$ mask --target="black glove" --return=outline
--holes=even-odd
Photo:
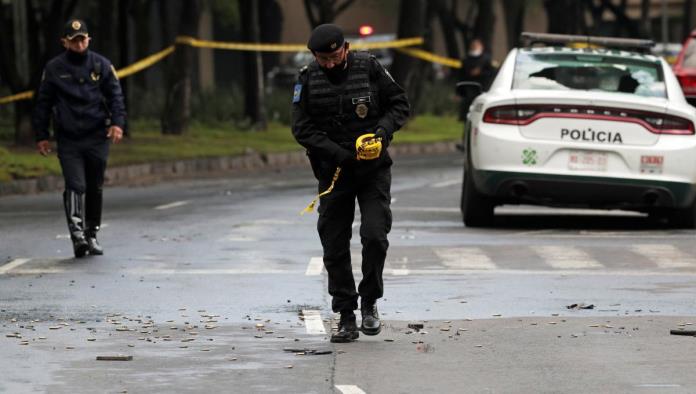
[[[391,136],[384,127],[379,127],[375,130],[374,135],[375,133],[375,138],[380,138],[381,140],[382,145],[382,149],[386,149],[389,145],[391,141]]]

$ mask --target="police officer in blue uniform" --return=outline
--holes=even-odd
[[[110,143],[117,143],[122,139],[126,116],[122,90],[113,65],[108,59],[88,49],[90,38],[85,21],[74,19],[67,22],[61,42],[66,51],[49,61],[45,68],[36,99],[32,120],[39,153],[45,156],[50,153],[49,128],[52,119],[58,154],[65,182],[65,189],[63,197],[66,217],[75,257],[104,254],[96,236],[101,224],[102,208],[102,190]]]
[[[341,314],[338,329],[332,335],[331,342],[351,342],[359,337],[355,313],[359,296],[362,319],[361,330],[365,335],[377,335],[381,329],[376,301],[383,296],[382,274],[388,246],[387,235],[391,228],[392,218],[390,207],[391,168],[392,162],[386,149],[395,132],[406,123],[410,109],[406,94],[374,56],[366,52],[351,52],[340,27],[332,24],[323,24],[314,29],[307,44],[316,59],[301,70],[294,89],[292,130],[295,138],[306,149],[321,192],[327,190],[335,179],[334,187],[320,199],[318,229],[323,249],[323,261],[328,274],[328,290],[332,298],[332,310]],[[363,278],[357,291],[351,265],[350,245],[356,198],[359,204],[361,214],[362,268]],[[356,139],[367,133],[374,133],[374,138],[381,141],[382,147],[379,157],[373,160],[359,160],[356,151]],[[334,179],[337,167],[341,168],[339,177]]]

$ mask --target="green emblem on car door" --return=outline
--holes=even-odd
[[[536,150],[529,148],[522,151],[522,160],[523,164],[530,166],[536,165],[537,163],[537,154]]]

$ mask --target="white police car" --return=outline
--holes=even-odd
[[[531,204],[553,206],[631,210],[668,217],[674,225],[696,228],[696,136],[694,132],[696,109],[688,105],[669,65],[662,59],[646,53],[652,41],[578,36],[566,36],[523,33],[523,38],[533,43],[512,50],[502,65],[489,91],[478,96],[471,105],[466,123],[462,148],[465,154],[461,209],[466,226],[484,226],[492,223],[495,206],[506,204]],[[561,46],[536,46],[537,42],[552,43],[584,43],[584,48]],[[459,91],[472,87],[469,83],[459,83]]]

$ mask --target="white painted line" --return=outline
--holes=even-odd
[[[412,272],[408,269],[385,269],[385,273],[396,276],[406,276],[410,274]]]
[[[635,270],[586,270],[588,269],[551,270],[499,269],[493,270],[469,269],[408,269],[408,276],[450,276],[461,275],[465,276],[469,275],[513,275],[528,276],[532,275],[577,276],[609,276],[658,277],[673,277],[677,278],[685,276],[696,277],[696,272],[682,272],[653,271],[647,270],[643,271]],[[392,273],[392,270],[385,269],[383,274],[388,275]],[[354,275],[360,274],[360,270],[353,270]]]
[[[35,269],[17,269],[12,271],[12,275],[33,275],[54,274],[65,273],[67,269],[61,268],[37,268]],[[71,270],[70,273],[80,272],[80,270]]]
[[[343,394],[367,394],[357,386],[353,385],[335,385],[336,389],[337,389]]]
[[[456,269],[475,269],[492,270],[498,268],[485,253],[482,249],[474,247],[459,247],[457,248],[438,248],[434,249],[435,254],[441,259],[443,264],[449,268]]]
[[[635,387],[640,388],[675,388],[682,387],[681,385],[677,384],[640,384],[635,386]]]
[[[631,246],[632,251],[647,257],[660,268],[668,269],[692,267],[696,267],[696,258],[685,253],[680,250],[673,245],[669,244],[637,244]]]
[[[169,269],[163,268],[161,269],[138,269],[126,270],[124,271],[130,274],[151,275],[250,275],[273,274],[294,274],[298,272],[296,271],[273,269],[246,268],[232,269]]]
[[[316,310],[303,310],[302,314],[304,318],[306,329],[307,334],[316,335],[322,335],[326,334],[323,322],[321,318],[320,312]]]
[[[167,204],[161,205],[154,208],[154,209],[159,210],[164,210],[182,206],[187,204],[191,202],[189,201],[176,201],[178,202],[174,202]]]
[[[322,274],[324,268],[323,259],[322,257],[312,257],[309,262],[308,266],[305,273],[306,276],[317,276]]]
[[[457,185],[462,183],[462,182],[461,178],[457,180],[452,180],[444,181],[432,184],[431,187],[434,188],[443,188],[452,186]]]
[[[17,258],[4,265],[0,266],[0,275],[5,274],[11,270],[24,264],[30,261],[32,259],[24,258]]]
[[[595,260],[585,252],[575,247],[563,245],[564,246],[533,246],[532,248],[538,255],[544,259],[546,264],[556,269],[594,269],[604,267],[601,263]]]

